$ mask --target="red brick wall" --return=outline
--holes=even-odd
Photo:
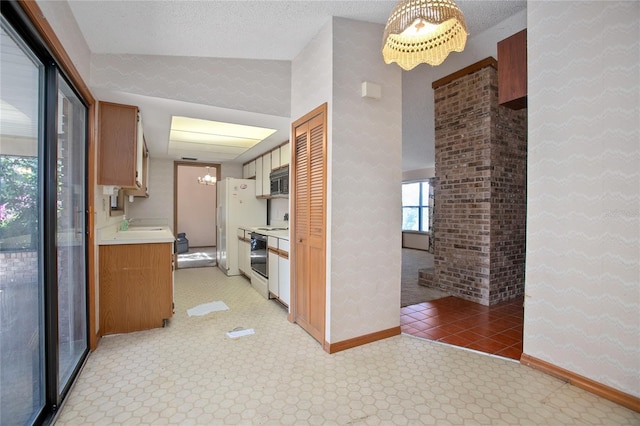
[[[453,295],[487,305],[510,299],[524,292],[524,255],[526,212],[526,110],[514,111],[497,105],[497,70],[488,66],[435,89],[435,158],[436,170],[434,224],[434,280],[432,285]]]
[[[0,252],[0,288],[7,288],[12,285],[30,285],[37,283],[38,275],[38,254],[34,251],[26,251],[22,252]]]

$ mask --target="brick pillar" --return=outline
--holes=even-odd
[[[526,110],[514,111],[498,105],[497,88],[497,72],[491,61],[485,60],[480,67],[469,66],[470,72],[437,87],[435,81],[435,161],[436,167],[434,227],[434,278],[430,285],[462,298],[488,305],[513,298],[524,293],[524,270],[526,206]]]

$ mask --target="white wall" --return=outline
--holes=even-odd
[[[292,120],[297,119],[324,102],[328,102],[327,229],[327,299],[326,340],[332,343],[399,326],[401,245],[399,217],[401,173],[401,70],[396,66],[388,66],[381,60],[379,48],[383,26],[336,18],[325,26],[292,63]],[[364,80],[382,85],[382,100],[361,98],[361,84]]]
[[[149,172],[148,198],[136,198],[132,204],[127,200],[125,203],[125,213],[128,218],[144,218],[161,219],[166,220],[168,225],[173,229],[174,183],[174,162],[171,160],[153,158],[153,153],[150,153]]]
[[[332,38],[333,22],[328,22],[304,49],[292,60],[291,85],[291,121],[295,121],[327,101],[327,136],[328,144],[331,139],[332,107],[332,68],[333,62],[332,53],[333,49]],[[325,340],[329,341],[331,316],[330,303],[331,282],[327,280],[327,292],[325,326]],[[327,161],[327,192],[331,194],[331,163]],[[327,220],[326,238],[329,242],[331,238],[331,217],[328,213]],[[327,247],[327,270],[331,269],[330,247]],[[295,148],[295,140],[290,138],[292,155]],[[327,199],[327,209],[330,210],[331,200]],[[329,145],[327,154],[330,155],[331,149]]]
[[[133,203],[125,202],[125,212],[128,218],[151,218],[166,219],[169,225],[173,230],[174,213],[173,215],[174,200],[174,161],[166,159],[158,159],[153,157],[153,153],[150,153],[149,174],[149,198],[136,198]],[[241,177],[242,173],[242,165],[230,163],[228,164],[221,164],[221,179],[228,177]],[[174,230],[174,233],[179,231]]]
[[[640,135],[638,118],[640,114],[640,3],[636,2],[528,2],[528,85],[529,125],[527,254],[524,353],[640,398],[640,195]]]
[[[43,14],[52,28],[85,83],[88,84],[90,80],[90,68],[91,52],[83,36],[67,2],[65,1],[46,1],[38,0],[37,3]]]
[[[331,259],[330,281],[331,334],[329,342],[337,342],[399,326],[401,259],[401,235],[400,198],[402,150],[402,82],[401,69],[395,65],[386,65],[380,56],[380,40],[385,26],[338,18],[333,19],[333,120],[329,161],[332,166],[330,199],[331,233],[330,247]],[[378,100],[361,97],[361,84],[364,80],[382,85],[382,98]]]
[[[217,185],[202,185],[198,183],[198,178],[204,176],[208,170],[204,167],[199,165],[179,164],[177,170],[177,178],[176,182],[177,192],[177,227],[174,233],[185,233],[189,243],[189,247],[203,247],[216,246],[216,216]],[[217,172],[217,167],[211,167],[208,172],[215,176]]]
[[[293,59],[291,66],[291,121],[293,122],[325,102],[329,103],[329,111],[332,103],[332,23],[325,25],[309,44]],[[291,140],[291,150],[295,150],[295,141]]]
[[[94,54],[91,59],[91,87],[133,93],[140,95],[176,100],[237,110],[288,117],[290,110],[290,61],[184,57],[178,57],[151,55],[130,55]]]
[[[284,221],[284,215],[289,213],[289,198],[275,198],[270,200],[270,209],[269,213],[272,224],[274,224],[274,221]]]
[[[427,251],[429,248],[429,235],[425,233],[407,232],[402,232],[402,247]]]
[[[406,171],[402,173],[402,182],[412,182],[424,180],[435,177],[435,167],[431,167],[429,168],[417,169]],[[404,99],[404,93],[403,96]]]

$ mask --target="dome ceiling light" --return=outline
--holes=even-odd
[[[422,63],[427,63],[433,66],[441,64],[451,51],[461,52],[464,48],[468,34],[463,14],[453,0],[400,0],[396,5],[389,18],[384,31],[382,52],[385,63],[389,64],[395,62],[405,70],[410,70]]]

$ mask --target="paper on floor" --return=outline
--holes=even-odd
[[[254,334],[254,331],[251,327],[250,329],[234,330],[230,331],[226,333],[228,337],[233,338],[241,337],[246,335],[250,335]]]
[[[202,304],[189,309],[187,311],[188,316],[200,316],[205,315],[212,312],[219,311],[228,310],[229,308],[224,302],[220,301],[213,301],[213,302]]]

